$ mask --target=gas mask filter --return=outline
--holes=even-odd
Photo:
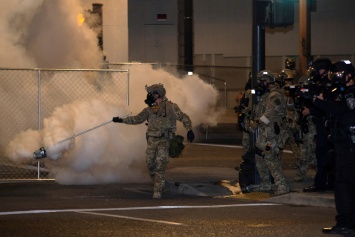
[[[154,105],[157,98],[153,95],[155,94],[149,93],[148,92],[146,100],[144,102],[150,107]]]

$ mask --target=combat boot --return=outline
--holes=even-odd
[[[280,187],[278,188],[274,191],[272,192],[272,196],[278,196],[290,193],[290,191],[288,187]]]
[[[262,183],[258,185],[250,185],[250,191],[253,192],[267,192],[271,191],[271,184],[269,183]]]
[[[159,192],[154,192],[153,195],[153,199],[161,199],[161,193]]]

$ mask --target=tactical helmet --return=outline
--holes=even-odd
[[[296,66],[296,64],[294,60],[290,58],[287,58],[285,61],[285,68],[288,69],[294,70]]]
[[[146,100],[144,102],[149,106],[153,106],[155,103],[157,99],[157,98],[161,97],[162,98],[165,96],[166,92],[164,86],[163,88],[163,84],[154,84],[150,86],[148,86],[146,85],[147,96]]]
[[[317,59],[313,62],[311,66],[315,68],[317,70],[323,69],[328,70],[332,67],[332,63],[330,59],[326,58],[319,58]]]
[[[349,60],[343,60],[341,61],[335,62],[332,66],[331,70],[330,77],[329,79],[335,83],[341,82],[344,83],[346,82],[346,78],[350,73],[352,78],[355,70],[352,64]]]
[[[327,71],[329,71],[331,69],[332,65],[332,63],[330,59],[326,58],[319,58],[312,62],[308,70],[309,76],[316,75],[320,74],[319,73],[319,70],[323,69]]]
[[[150,86],[147,86],[146,84],[146,91],[151,94],[159,94],[160,97],[164,97],[166,93],[166,91],[163,85],[164,84],[158,83],[160,84],[154,84]]]
[[[267,70],[264,70],[260,71],[257,75],[257,79],[261,81],[266,81],[268,85],[269,84],[274,83],[276,80],[274,73],[270,72],[272,71]]]

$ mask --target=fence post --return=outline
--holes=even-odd
[[[38,69],[38,129],[40,132],[41,128],[41,71],[42,70]],[[40,162],[38,159],[37,164],[37,178],[39,181],[40,177]]]

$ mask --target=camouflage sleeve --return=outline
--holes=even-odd
[[[129,116],[125,118],[123,118],[123,123],[130,124],[140,124],[146,121],[147,120],[149,115],[148,108],[145,108],[144,110],[137,115],[135,116]]]
[[[174,108],[174,112],[177,119],[178,120],[183,123],[184,127],[188,130],[191,130],[192,128],[192,124],[190,119],[188,115],[182,112],[180,108],[179,108],[177,104],[174,103],[173,106]]]

